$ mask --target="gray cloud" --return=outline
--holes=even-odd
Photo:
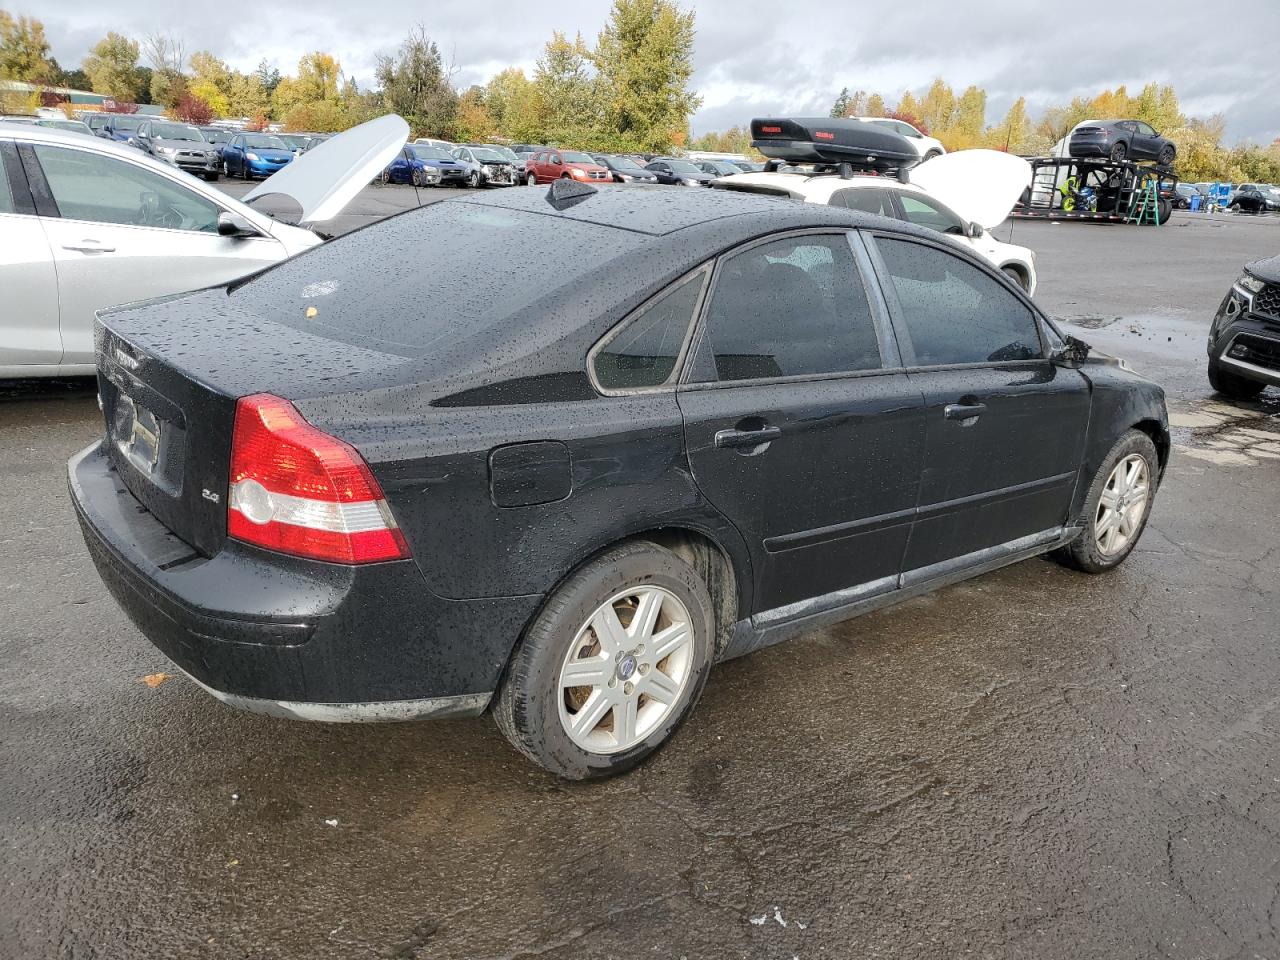
[[[752,116],[786,111],[825,112],[842,86],[879,91],[892,101],[906,88],[920,93],[939,74],[958,89],[973,82],[989,90],[989,122],[994,123],[1017,96],[1026,96],[1032,111],[1123,83],[1134,91],[1151,80],[1174,85],[1188,113],[1224,113],[1229,138],[1268,142],[1280,136],[1280,116],[1273,93],[1280,85],[1280,61],[1268,39],[1280,29],[1278,0],[1240,0],[1230,5],[1230,24],[1248,23],[1252,43],[1224,24],[1215,27],[1203,3],[1174,0],[1155,6],[1126,2],[1092,7],[1032,0],[923,0],[894,4],[865,2],[788,4],[771,0],[686,0],[698,17],[695,84],[705,103],[692,122],[696,133],[746,122]],[[229,15],[225,6],[117,0],[106,7],[90,0],[63,0],[46,8],[9,2],[9,9],[43,19],[59,62],[76,66],[92,43],[110,28],[138,37],[153,31],[171,31],[186,39],[188,50],[208,48],[240,68],[250,68],[264,57],[288,72],[308,50],[323,49],[338,55],[345,70],[364,85],[371,81],[376,54],[393,51],[412,24],[420,20],[457,68],[459,85],[482,82],[506,64],[531,65],[554,29],[594,39],[608,15],[606,0],[553,8],[503,2],[497,11],[472,3],[404,12],[341,0],[279,0],[246,15]]]

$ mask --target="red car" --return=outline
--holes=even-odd
[[[555,149],[544,149],[534,153],[526,161],[525,183],[531,185],[549,183],[561,178],[567,178],[590,183],[612,183],[612,173],[585,153]]]

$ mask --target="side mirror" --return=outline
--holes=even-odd
[[[966,233],[969,238],[976,239],[982,237],[985,232],[984,226],[976,222],[969,222],[966,228]]]
[[[217,223],[217,231],[220,236],[245,238],[250,237],[256,237],[261,235],[260,231],[247,220],[240,215],[227,211],[219,212]]]
[[[1091,350],[1090,345],[1076,337],[1068,335],[1065,339],[1063,345],[1053,352],[1050,359],[1056,363],[1069,366],[1077,366],[1086,360]]]

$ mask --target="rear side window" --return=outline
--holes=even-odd
[[[674,379],[677,361],[687,335],[707,273],[701,270],[641,309],[638,314],[606,340],[594,355],[593,370],[597,383],[605,390],[627,390],[665,385]]]
[[[0,144],[0,213],[16,213],[16,205],[6,169],[9,159],[8,151],[13,149],[7,144]]]
[[[876,369],[882,364],[870,306],[845,235],[793,237],[750,248],[723,261],[707,310],[706,341],[713,355],[716,374],[720,382],[779,377],[813,375]]]
[[[1043,356],[1036,317],[1024,303],[992,277],[954,255],[926,245],[880,237],[875,242],[887,268],[908,339],[907,346],[914,355],[914,365],[937,365],[1028,360]]]
[[[846,188],[835,192],[828,203],[834,206],[842,206],[849,209],[893,218],[897,217],[891,198],[887,191],[874,188]]]

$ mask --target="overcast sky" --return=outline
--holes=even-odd
[[[697,15],[694,85],[704,100],[692,123],[694,134],[747,122],[752,116],[779,112],[826,113],[842,86],[882,92],[891,103],[908,87],[919,94],[940,74],[958,91],[972,82],[988,89],[988,123],[996,123],[1017,95],[1025,95],[1034,118],[1047,106],[1125,83],[1133,93],[1148,81],[1173,84],[1188,115],[1225,114],[1228,140],[1270,141],[1280,137],[1280,61],[1274,41],[1280,30],[1280,0],[1237,0],[1218,9],[1200,0],[1170,0],[1155,4],[1124,0],[1102,4],[1039,3],[1034,0],[911,0],[907,2],[744,0],[683,0]],[[8,10],[43,19],[55,56],[64,67],[78,65],[91,45],[111,28],[137,38],[154,31],[171,31],[186,39],[188,53],[205,47],[240,69],[252,69],[263,57],[292,73],[301,54],[319,48],[338,55],[344,71],[368,87],[376,54],[393,51],[411,24],[420,21],[458,68],[457,85],[482,82],[507,65],[522,65],[528,74],[553,29],[594,39],[608,15],[609,0],[581,0],[565,5],[463,2],[384,5],[337,0],[271,0],[260,4],[180,3],[164,0],[0,0]]]

